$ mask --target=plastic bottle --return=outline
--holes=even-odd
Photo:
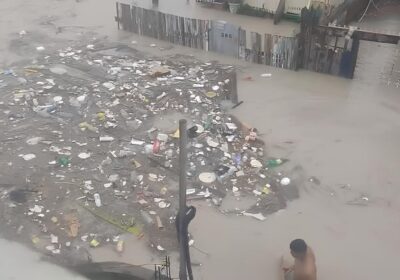
[[[284,162],[283,160],[278,158],[279,159],[272,159],[268,160],[266,165],[267,165],[268,168],[273,168],[283,164]]]
[[[66,156],[62,156],[58,159],[58,163],[61,164],[59,165],[65,167],[66,165],[67,167],[70,162],[69,158]]]
[[[234,160],[236,165],[239,166],[241,165],[242,158],[240,153],[238,153],[234,155]]]
[[[99,194],[97,193],[95,193],[94,196],[95,201],[95,205],[98,207],[101,207],[102,205],[101,199]]]

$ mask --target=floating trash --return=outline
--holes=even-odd
[[[281,185],[285,186],[289,185],[291,181],[290,178],[286,177],[282,178],[280,182],[281,184]]]
[[[214,182],[216,179],[216,174],[213,172],[202,172],[204,173],[200,173],[199,178],[199,179],[201,182],[209,184]]]
[[[22,155],[22,157],[25,161],[29,161],[36,158],[36,155],[34,154],[24,154],[26,155]]]
[[[78,156],[80,159],[87,159],[91,157],[91,154],[89,153],[82,152],[84,153],[79,153]]]

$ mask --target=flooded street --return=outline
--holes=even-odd
[[[181,47],[119,31],[114,20],[116,3],[111,0],[38,0],[34,1],[2,0],[0,7],[0,69],[6,69],[14,63],[31,60],[37,55],[36,47],[41,46],[54,51],[84,38],[105,38],[112,42],[128,44],[146,54],[168,57],[176,54],[193,56],[204,61],[215,60],[238,67],[238,83],[239,99],[245,102],[230,112],[251,127],[256,127],[266,144],[267,153],[271,156],[291,159],[284,168],[299,184],[300,198],[288,203],[288,207],[269,216],[264,222],[241,216],[224,216],[206,202],[195,202],[197,216],[190,226],[196,248],[191,248],[192,260],[195,264],[195,279],[211,280],[216,279],[277,279],[278,261],[281,255],[286,252],[292,239],[304,238],[314,250],[317,260],[318,278],[326,280],[345,279],[357,280],[398,279],[397,267],[400,248],[400,174],[397,169],[400,164],[400,88],[400,63],[399,46],[362,42],[354,81],[305,71],[296,72],[247,63],[209,53]],[[126,238],[125,254],[119,255],[106,246],[91,250],[94,261],[121,261],[138,265],[161,262],[161,256],[149,250],[147,244],[133,236]],[[39,272],[29,273],[30,280],[51,278],[32,277],[42,272],[62,279],[63,273],[36,265],[37,255],[26,261],[21,256],[31,256],[18,245],[0,240],[0,249],[9,255],[0,255],[0,279],[27,279],[28,275],[14,273],[18,263],[6,264],[7,258],[25,262],[24,266],[36,267]],[[372,25],[376,29],[400,33],[400,13],[395,11],[384,15],[367,16],[361,26],[366,29]],[[21,30],[26,30],[32,40],[25,46],[16,45]],[[171,6],[160,0],[160,8],[172,13],[180,1],[174,0]],[[293,24],[275,26],[274,33],[289,32]],[[232,199],[226,207],[232,208],[246,201]],[[208,10],[192,9],[193,15],[206,16]],[[176,253],[172,253],[174,273],[178,263]],[[262,73],[272,73],[271,78],[261,78]],[[147,47],[154,43],[163,49]],[[187,0],[181,0],[183,6]],[[64,279],[76,279],[68,276]]]
[[[41,260],[41,256],[27,248],[17,243],[7,241],[3,239],[0,239],[0,274],[2,279],[7,280],[29,279],[34,280],[49,280],[53,279],[66,280],[85,280],[86,278],[82,277],[66,271],[66,270],[54,265]]]

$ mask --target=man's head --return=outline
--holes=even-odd
[[[296,259],[303,259],[305,256],[307,252],[307,245],[303,239],[294,239],[290,244],[290,248],[292,256]]]

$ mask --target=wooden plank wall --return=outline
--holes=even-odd
[[[130,21],[123,16],[127,13],[122,12],[122,16],[120,20],[122,23],[122,30],[130,31],[140,35],[154,38],[170,42],[176,44],[199,49],[206,49],[207,45],[204,39],[209,37],[207,36],[208,28],[208,21],[206,20],[194,19],[167,14],[134,6],[131,6],[120,4],[121,10],[130,9],[131,20],[129,25],[126,23]]]
[[[329,32],[317,30],[318,29],[311,29],[309,33],[306,34],[305,39],[305,51],[304,55],[303,68],[311,71],[339,76],[343,76],[348,78],[352,78],[352,74],[342,74],[340,67],[344,59],[348,59],[349,54],[352,49],[352,44],[353,40],[346,41],[344,36],[340,36],[330,35]]]
[[[120,17],[118,21],[123,30],[133,32],[142,36],[146,36],[169,42],[171,43],[208,51],[209,41],[209,31],[212,26],[211,21],[182,17],[163,13],[134,6],[119,3],[117,10]],[[285,37],[269,34],[261,34],[254,32],[247,31],[239,27],[238,42],[239,58],[250,62],[295,70],[297,69],[297,37]],[[249,34],[250,42],[246,38],[246,34]]]

